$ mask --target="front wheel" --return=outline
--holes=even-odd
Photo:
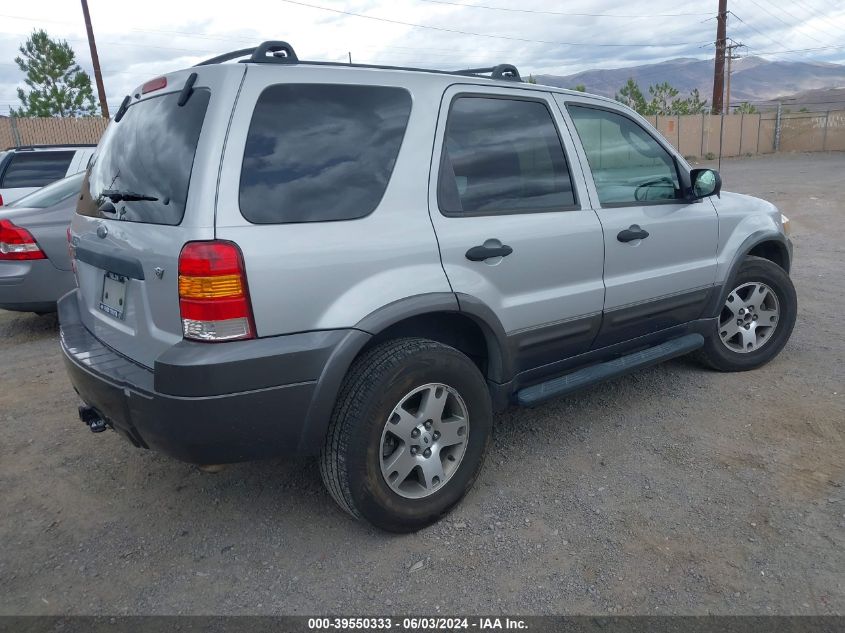
[[[412,532],[436,521],[453,507],[466,493],[478,475],[490,440],[492,423],[491,403],[485,380],[473,362],[456,349],[426,339],[399,339],[376,346],[355,361],[341,388],[320,460],[322,478],[331,495],[344,510],[385,530],[396,532]]]
[[[779,354],[789,339],[797,317],[797,297],[791,279],[783,269],[769,260],[756,257],[748,257],[741,266],[719,316],[719,327],[717,332],[707,339],[699,355],[708,366],[721,371],[743,371],[757,368],[767,363]]]

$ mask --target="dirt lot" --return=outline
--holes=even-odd
[[[316,464],[310,460],[237,465],[215,476],[128,445],[114,433],[91,435],[75,417],[76,399],[61,366],[54,318],[0,313],[0,614],[264,613],[268,614],[517,612],[522,613],[845,614],[845,361],[845,252],[844,154],[816,154],[725,161],[722,166],[726,187],[773,200],[792,219],[800,313],[792,340],[778,360],[752,374],[718,374],[681,359],[532,411],[512,409],[497,418],[494,448],[476,488],[446,521],[413,536],[387,536],[340,513],[322,488]]]

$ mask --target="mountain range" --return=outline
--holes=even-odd
[[[797,101],[801,95],[810,110],[829,109],[833,100],[845,105],[845,65],[817,62],[771,61],[758,57],[750,56],[733,61],[731,77],[731,103],[747,101],[760,105],[764,102]],[[537,83],[566,88],[585,85],[587,92],[612,97],[631,78],[635,79],[648,99],[647,86],[667,81],[679,90],[682,97],[697,88],[702,98],[710,101],[712,94],[714,62],[710,60],[679,58],[658,63],[624,68],[588,70],[565,76],[545,74],[535,76]],[[818,107],[809,104],[814,101],[825,102]]]

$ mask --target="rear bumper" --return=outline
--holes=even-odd
[[[281,456],[306,455],[317,453],[327,421],[324,385],[330,363],[337,349],[363,332],[336,330],[220,344],[182,342],[164,353],[156,363],[154,371],[130,361],[103,345],[85,328],[80,317],[76,291],[59,300],[60,337],[65,364],[72,383],[82,400],[138,447],[154,449],[186,462],[205,464],[228,463]]]
[[[8,310],[39,312],[55,312],[57,299],[72,289],[75,284],[72,272],[59,270],[47,259],[26,261],[0,261],[0,308]]]

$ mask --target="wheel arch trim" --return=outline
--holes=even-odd
[[[501,383],[511,380],[512,362],[508,353],[506,334],[501,323],[491,308],[473,296],[448,292],[436,292],[407,297],[381,307],[360,320],[346,335],[335,348],[328,359],[318,380],[311,404],[306,425],[300,440],[300,452],[312,454],[318,452],[324,440],[333,408],[343,380],[356,357],[375,336],[392,326],[410,318],[427,314],[448,313],[462,314],[478,325],[484,335],[488,356],[488,370],[486,378],[488,382]]]
[[[740,267],[753,249],[763,244],[774,243],[780,251],[785,263],[785,271],[789,274],[792,258],[792,242],[782,233],[766,229],[756,231],[747,236],[736,250],[727,269],[727,273],[722,283],[722,291],[714,294],[714,299],[705,309],[703,316],[708,317],[718,316],[732,288],[732,284],[738,273]]]

